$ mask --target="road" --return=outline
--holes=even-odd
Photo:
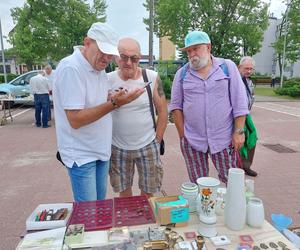
[[[56,143],[54,121],[49,129],[38,128],[34,127],[34,110],[31,107],[13,110],[14,122],[0,127],[0,140],[1,144],[0,155],[0,198],[1,202],[0,219],[1,223],[0,232],[0,250],[14,249],[25,227],[25,220],[37,205],[43,203],[52,203],[72,201],[72,194],[66,170],[55,158],[56,148]],[[255,179],[255,194],[263,200],[267,218],[270,222],[270,213],[283,213],[292,217],[295,225],[300,226],[300,199],[299,195],[300,185],[299,179],[300,175],[300,135],[299,131],[300,125],[300,102],[270,102],[255,102],[252,112],[253,119],[257,127],[259,138],[253,167],[259,174]],[[174,124],[169,124],[165,135],[166,147],[166,153],[163,159],[165,172],[163,186],[167,194],[178,194],[181,183],[188,180],[184,162],[180,152],[176,130]],[[280,144],[295,151],[294,153],[279,153],[267,148],[264,144]],[[109,186],[107,198],[115,196]],[[216,172],[211,164],[211,175],[216,177]],[[139,194],[136,186],[134,194]]]

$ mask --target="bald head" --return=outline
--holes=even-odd
[[[119,42],[118,49],[120,54],[129,52],[130,53],[140,56],[141,52],[140,46],[138,42],[138,41],[134,40],[136,39],[130,38],[123,38],[119,40]]]
[[[121,77],[123,80],[134,79],[139,77],[138,72],[139,74],[139,61],[141,56],[140,47],[139,43],[134,39],[130,38],[124,38],[119,41],[119,43],[118,48],[120,56],[117,60],[117,61],[119,68]]]

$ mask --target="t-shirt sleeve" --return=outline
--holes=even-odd
[[[169,111],[172,111],[178,109],[182,110],[183,108],[183,95],[181,79],[180,80],[181,75],[181,71],[183,69],[178,70],[174,78],[172,85],[171,95],[171,99],[169,107]]]
[[[83,78],[75,68],[71,67],[66,67],[66,68],[62,70],[59,76],[60,77],[56,76],[57,77],[57,81],[56,85],[59,90],[63,108],[67,110],[82,109],[85,107],[86,91],[86,84]]]

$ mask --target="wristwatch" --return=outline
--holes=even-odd
[[[119,107],[117,103],[117,100],[115,99],[111,99],[111,102],[113,106],[113,108],[118,108]]]
[[[244,128],[238,128],[237,130],[236,128],[234,132],[240,135],[243,135],[245,132]]]

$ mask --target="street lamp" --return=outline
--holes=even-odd
[[[4,50],[3,39],[2,32],[1,17],[0,20],[0,34],[1,46],[2,56],[3,70],[5,83],[7,83],[6,67],[5,64]]]
[[[281,69],[281,74],[280,85],[282,88],[283,84],[283,79],[284,69],[286,53],[286,44],[288,28],[288,14],[289,10],[290,0],[287,0],[286,18],[285,32],[284,37],[283,53]]]
[[[153,67],[153,30],[154,22],[153,18],[154,16],[154,0],[150,0],[149,3],[149,67]]]

